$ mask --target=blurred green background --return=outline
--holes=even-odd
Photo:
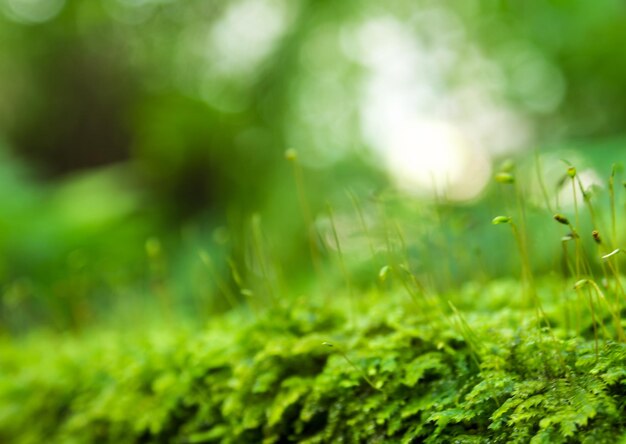
[[[333,222],[356,286],[365,286],[387,260],[377,246],[405,240],[414,273],[428,276],[443,290],[468,280],[515,274],[516,264],[508,252],[514,245],[490,226],[491,217],[507,211],[511,196],[490,181],[504,159],[516,158],[517,173],[525,178],[530,224],[538,234],[533,243],[538,271],[558,270],[559,230],[546,215],[536,177],[536,149],[549,191],[557,196],[566,158],[585,173],[585,185],[597,189],[599,205],[606,205],[606,183],[612,164],[621,162],[626,132],[626,58],[621,54],[626,37],[626,3],[619,1],[453,1],[203,0],[0,0],[0,330],[13,333],[34,328],[79,329],[98,321],[129,323],[140,313],[172,313],[203,321],[252,294],[260,294],[266,280],[285,294],[306,291],[317,278],[309,251],[313,247],[327,264],[322,272],[340,282]],[[296,162],[285,160],[286,149],[296,149]]]

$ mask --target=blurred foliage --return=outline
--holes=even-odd
[[[391,231],[410,256],[410,268],[444,290],[475,276],[475,256],[483,263],[481,278],[513,273],[517,264],[505,252],[513,246],[498,238],[484,222],[501,212],[508,197],[491,185],[475,206],[445,202],[432,206],[395,191],[380,155],[372,146],[370,108],[386,103],[375,98],[379,65],[389,64],[407,83],[429,82],[436,94],[423,112],[437,116],[448,113],[491,141],[495,161],[509,152],[499,117],[513,114],[531,134],[516,143],[528,148],[541,141],[542,152],[595,168],[605,178],[613,161],[620,161],[624,115],[624,62],[620,56],[625,8],[620,1],[609,1],[600,6],[585,1],[536,3],[468,1],[458,2],[419,1],[355,2],[248,0],[223,2],[146,0],[82,1],[74,0],[1,0],[0,5],[0,138],[0,264],[2,323],[10,331],[41,322],[60,328],[87,326],[98,314],[127,299],[160,300],[163,306],[204,315],[230,306],[219,294],[232,292],[237,302],[247,298],[241,289],[264,294],[259,257],[272,266],[271,279],[287,293],[305,291],[317,277],[309,253],[311,236],[331,279],[342,282],[326,209],[328,201],[337,216],[337,227],[357,288],[368,288],[369,277],[389,261],[377,246],[388,244]],[[403,67],[392,63],[404,53],[380,54],[404,44],[404,35],[427,55],[417,61],[418,78],[402,77]],[[547,242],[559,227],[537,228],[537,269],[554,270],[559,247]],[[292,166],[283,158],[286,148],[296,147],[303,180],[299,190]],[[531,226],[550,217],[531,200]],[[366,236],[347,192],[363,207]],[[522,159],[519,173],[532,182],[533,167]],[[209,270],[198,255],[207,252],[215,269]],[[299,194],[304,195],[313,221],[307,220]],[[448,250],[463,244],[457,257],[444,259]],[[159,245],[157,256],[151,256],[146,245]],[[260,235],[253,234],[253,220],[258,220]]]
[[[479,39],[480,45],[495,62],[504,68],[510,86],[508,97],[527,112],[535,115],[542,140],[549,139],[603,137],[624,134],[623,125],[626,109],[622,103],[617,103],[615,98],[626,96],[626,89],[620,80],[626,73],[626,59],[620,55],[619,47],[626,34],[621,22],[626,15],[626,5],[619,1],[612,0],[599,5],[581,0],[572,1],[518,2],[505,0],[500,2],[501,8],[493,8],[493,2],[470,1],[456,3],[454,8],[464,16],[463,22],[471,34]]]

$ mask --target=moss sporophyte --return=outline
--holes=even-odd
[[[569,227],[570,223],[569,221],[564,215],[560,214],[555,214],[553,217],[556,221],[564,225],[568,225]]]

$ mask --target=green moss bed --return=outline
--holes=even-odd
[[[353,301],[351,310],[337,303],[315,303],[303,298],[256,314],[243,309],[209,320],[204,330],[177,327],[175,321],[144,329],[133,327],[124,332],[95,328],[79,335],[34,334],[18,339],[0,340],[0,443],[320,443],[324,442],[447,443],[626,443],[626,345],[601,336],[597,343],[588,320],[577,334],[565,334],[562,307],[548,304],[553,286],[543,291],[550,328],[537,321],[533,311],[512,307],[520,291],[516,282],[496,282],[486,286],[472,285],[455,296],[455,307],[447,303],[446,295],[414,301],[399,293],[373,291]]]

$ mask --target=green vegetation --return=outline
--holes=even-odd
[[[522,311],[527,321],[520,324],[515,299],[520,287],[515,281],[496,281],[486,287],[467,286],[455,299],[466,307],[462,316],[457,310],[441,317],[420,311],[402,295],[363,294],[353,324],[348,323],[345,307],[334,303],[314,304],[307,300],[294,301],[288,308],[270,310],[255,320],[239,309],[199,334],[170,327],[153,331],[116,333],[93,331],[81,338],[61,337],[43,342],[36,336],[16,347],[3,342],[0,364],[4,370],[0,390],[0,437],[3,442],[35,443],[45,436],[48,442],[232,442],[397,442],[522,443],[617,442],[625,436],[626,344],[608,340],[597,351],[593,341],[582,337],[555,338],[556,329],[536,328],[531,311]],[[558,326],[560,302],[545,300],[553,304],[547,312],[552,322]],[[550,295],[559,295],[559,290],[542,284],[537,288]],[[584,325],[589,337],[590,318],[587,314]]]
[[[436,443],[626,443],[626,231],[626,175],[623,171],[626,111],[626,8],[622,1],[366,0],[0,0],[0,435],[0,443],[94,443],[423,442]]]
[[[50,442],[208,442],[392,442],[527,443],[618,442],[626,438],[626,348],[622,310],[624,291],[617,269],[618,243],[606,245],[598,230],[590,231],[587,240],[599,248],[593,254],[582,237],[584,214],[575,213],[576,226],[560,212],[552,218],[571,231],[555,243],[575,242],[574,252],[563,251],[564,273],[535,278],[528,246],[532,234],[525,231],[528,200],[516,189],[518,217],[496,216],[491,223],[513,227],[513,244],[506,254],[519,257],[521,279],[476,279],[452,289],[427,281],[428,275],[412,272],[406,241],[396,220],[385,218],[387,247],[376,254],[376,240],[361,217],[373,254],[368,263],[357,265],[343,249],[332,209],[328,206],[328,240],[316,285],[299,299],[284,291],[287,281],[277,273],[278,264],[271,259],[258,215],[251,220],[249,246],[256,263],[256,280],[245,280],[231,262],[239,297],[217,275],[215,263],[205,251],[199,254],[226,301],[240,306],[214,318],[203,330],[167,316],[156,325],[130,326],[116,332],[105,326],[94,327],[78,335],[34,334],[0,343],[0,365],[4,376],[0,385],[0,439],[4,442],[35,443],[45,436]],[[462,255],[451,244],[449,253],[438,261],[438,267],[449,266]],[[148,258],[158,259],[162,253],[156,239],[147,244]],[[599,196],[580,186],[590,211]],[[510,172],[505,181],[499,172],[494,182],[507,185],[520,182]],[[610,187],[608,211],[621,206]],[[310,249],[313,267],[320,248],[315,242]],[[372,267],[382,260],[385,265],[377,273]],[[241,296],[249,300],[244,306],[235,301]],[[575,180],[571,167],[563,174]],[[603,215],[597,208],[588,217]],[[548,211],[537,208],[551,222]],[[352,195],[357,211],[360,202]]]

